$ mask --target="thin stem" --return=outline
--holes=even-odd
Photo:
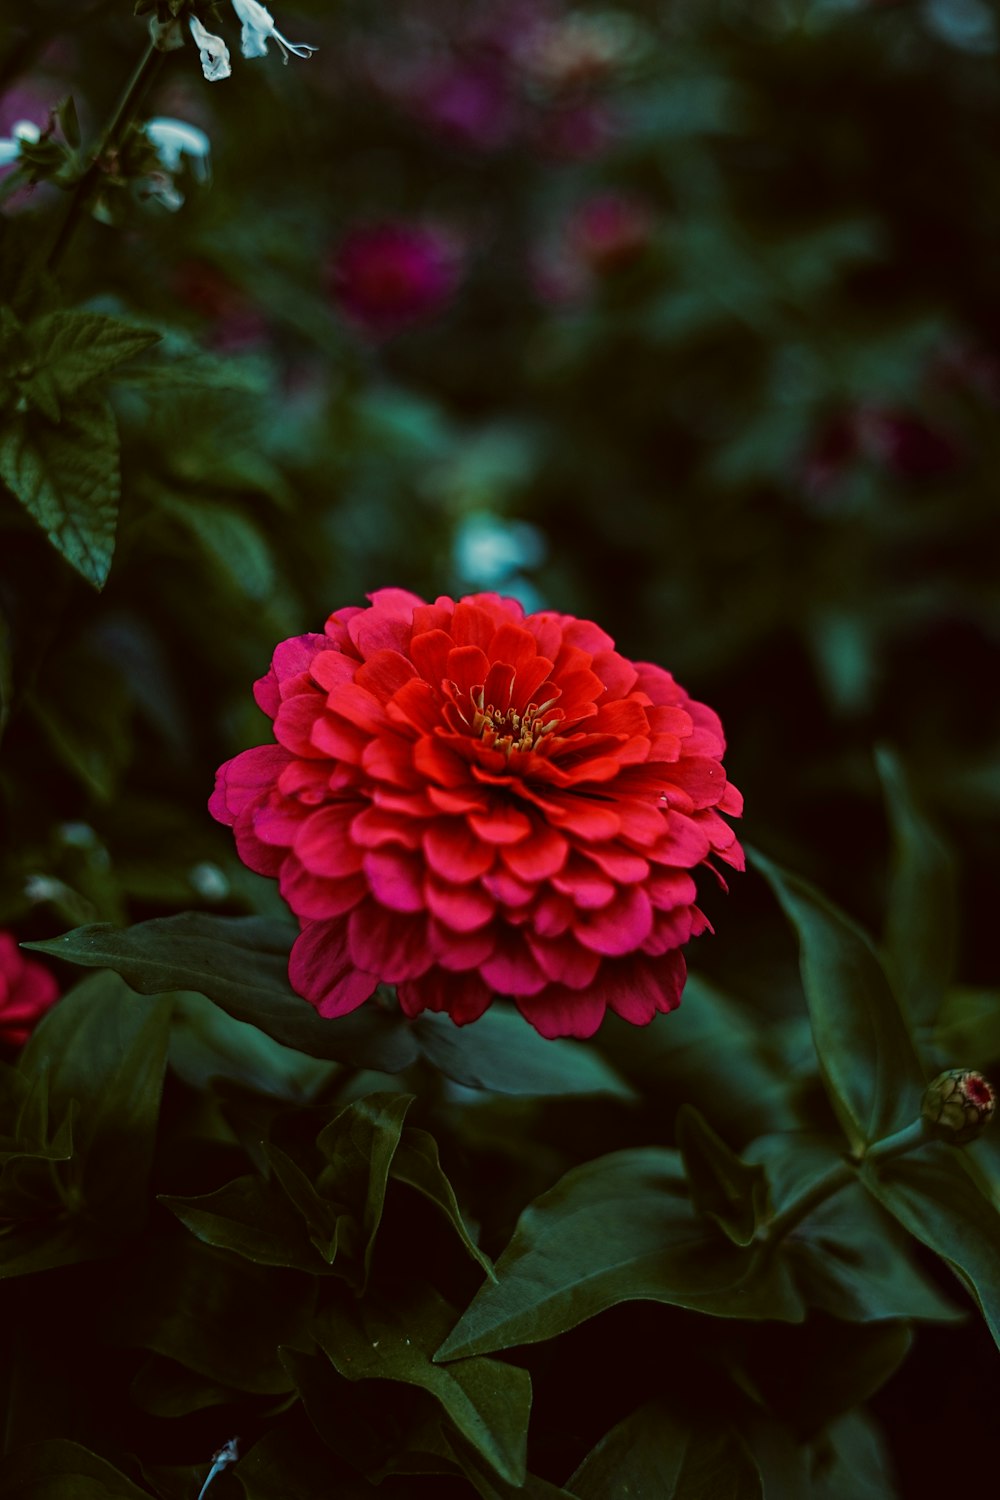
[[[919,1148],[933,1137],[929,1122],[921,1117],[905,1128],[875,1143],[864,1152],[860,1159],[864,1161],[881,1163]]]
[[[48,258],[48,270],[53,271],[57,268],[84,213],[89,206],[96,185],[102,172],[104,159],[119,143],[135,115],[164,57],[164,52],[151,42],[137,66],[105,131],[99,148],[76,184],[66,216]]]

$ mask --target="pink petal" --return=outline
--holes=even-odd
[[[652,928],[653,915],[649,898],[643,887],[629,887],[624,890],[618,898],[600,911],[577,918],[573,929],[581,943],[599,953],[611,956],[634,952],[648,936]]]
[[[440,818],[428,826],[423,835],[423,843],[429,866],[436,874],[454,882],[476,879],[490,869],[495,858],[493,848],[476,837],[464,819]]]
[[[515,998],[518,1009],[543,1037],[550,1039],[564,1037],[589,1038],[599,1029],[605,1014],[605,1002],[599,995],[589,992],[570,991],[553,984],[537,996]]]
[[[459,932],[469,932],[481,927],[496,915],[496,903],[480,884],[472,882],[461,885],[455,885],[430,877],[426,883],[426,903],[429,909],[442,924]]]
[[[415,856],[390,847],[365,852],[362,860],[364,872],[372,893],[378,902],[394,911],[411,913],[423,910],[425,904],[423,892],[423,862]]]
[[[359,970],[351,961],[346,950],[343,920],[312,923],[306,927],[293,946],[289,966],[289,978],[293,988],[313,1005],[324,1017],[338,1017],[353,1011],[372,995],[378,983],[378,974]]]

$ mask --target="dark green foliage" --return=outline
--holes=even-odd
[[[892,1500],[990,1471],[1000,1298],[1000,1144],[890,1152],[880,1144],[916,1120],[925,1078],[961,1065],[1000,1081],[996,924],[998,599],[1000,13],[991,1],[959,8],[825,0],[509,7],[504,0],[271,3],[281,34],[320,47],[313,59],[244,58],[229,0],[37,0],[0,22],[0,139],[33,122],[0,180],[0,920],[56,976],[64,995],[25,1044],[0,1043],[0,1500],[195,1500],[224,1444],[239,1436],[239,1456],[213,1476],[207,1500]],[[276,645],[385,584],[452,595],[488,588],[598,621],[632,658],[659,662],[722,716],[755,868],[723,897],[700,870],[699,898],[716,932],[687,949],[692,970],[679,1011],[638,1030],[611,1016],[591,1041],[544,1041],[503,998],[473,1025],[403,1015],[389,987],[342,1020],[323,1020],[287,984],[295,927],[272,884],[248,873],[204,808],[216,765],[269,733],[249,694]],[[354,227],[386,221],[432,224],[449,233],[462,266],[455,295],[425,320],[372,334],[352,315],[332,266]],[[173,114],[207,131],[213,169],[159,159],[142,121]],[[581,208],[609,193],[640,209],[635,243],[588,239]],[[191,13],[228,42],[232,78],[206,82],[186,22]],[[167,46],[141,63],[152,19]]]

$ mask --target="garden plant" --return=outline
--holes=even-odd
[[[990,1134],[1000,1062],[996,929],[1000,714],[1000,291],[1000,7],[992,0],[393,0],[285,0],[29,0],[0,19],[0,1500],[875,1500],[990,1491],[1000,1335],[1000,1131]]]

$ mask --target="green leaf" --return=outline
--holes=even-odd
[[[79,1444],[60,1438],[32,1445],[5,1458],[3,1475],[0,1479],[0,1500],[148,1500],[148,1493],[136,1486],[109,1463]]]
[[[499,1476],[516,1487],[524,1481],[527,1428],[531,1401],[531,1381],[526,1371],[505,1363],[482,1359],[460,1360],[443,1367],[432,1362],[432,1354],[454,1320],[454,1311],[430,1285],[400,1287],[391,1304],[366,1299],[360,1302],[343,1300],[324,1309],[315,1323],[316,1336],[332,1364],[344,1378],[353,1381],[373,1379],[402,1382],[425,1389],[436,1399],[459,1433],[480,1452]]]
[[[176,990],[192,990],[207,996],[237,1020],[249,1022],[283,1044],[316,1057],[341,1060],[356,1066],[398,1073],[419,1055],[410,1025],[399,1014],[390,1014],[373,1002],[339,1021],[326,1020],[290,989],[287,978],[288,953],[296,931],[283,923],[260,917],[226,918],[203,913],[183,913],[149,921],[121,930],[103,922],[83,927],[46,942],[26,945],[86,967],[111,967],[141,994],[156,994]]]
[[[58,425],[37,416],[16,416],[0,436],[0,479],[45,532],[54,546],[79,573],[100,590],[106,582],[114,550],[120,488],[118,434],[113,413],[105,401],[80,399],[66,409]]]
[[[292,1386],[278,1355],[279,1346],[308,1340],[316,1292],[315,1279],[296,1272],[251,1264],[248,1260],[205,1244],[178,1228],[151,1238],[142,1260],[123,1270],[123,1283],[110,1308],[109,1338],[114,1345],[148,1350],[174,1361],[213,1383],[243,1392],[273,1395],[287,1393]]]
[[[749,1380],[770,1413],[802,1439],[812,1440],[832,1421],[877,1393],[902,1365],[914,1339],[909,1325],[901,1320],[861,1324],[844,1322],[835,1317],[810,1318],[804,1328],[796,1328],[789,1337],[786,1330],[776,1330],[779,1338],[763,1337],[752,1348],[744,1366]]]
[[[233,1404],[240,1399],[242,1393],[192,1372],[175,1361],[153,1354],[141,1366],[131,1383],[129,1393],[131,1399],[139,1409],[151,1415],[166,1418],[184,1416],[213,1407]]]
[[[747,1246],[768,1214],[769,1202],[767,1175],[763,1165],[745,1163],[722,1140],[693,1106],[685,1103],[678,1112],[676,1138],[690,1186],[693,1205],[717,1224],[731,1241],[740,1246]]]
[[[242,1457],[234,1472],[248,1500],[323,1500],[374,1500],[381,1492],[338,1459],[309,1427],[304,1417],[297,1412],[293,1418],[270,1430]],[[213,1500],[211,1489],[205,1500]]]
[[[892,1464],[874,1424],[862,1411],[853,1411],[840,1418],[829,1427],[822,1441],[815,1443],[812,1466],[813,1484],[808,1500],[844,1500],[845,1495],[854,1500],[896,1500],[897,1491],[892,1479]]]
[[[925,1079],[913,1042],[871,942],[860,928],[803,881],[754,852],[751,860],[764,874],[799,934],[803,980],[820,1067],[830,1099],[855,1151],[906,1126],[919,1116]]]
[[[813,1208],[783,1242],[783,1253],[805,1302],[840,1319],[857,1322],[903,1319],[955,1321],[963,1314],[937,1290],[912,1259],[901,1236],[877,1205],[868,1198],[859,1182],[849,1184]],[[757,1139],[745,1151],[745,1158],[766,1164],[778,1213],[844,1161],[834,1143],[812,1136],[784,1134]]]
[[[153,330],[134,327],[118,319],[94,313],[64,310],[50,313],[29,324],[25,331],[31,358],[49,374],[60,396],[64,398],[72,396],[159,341],[160,335]]]
[[[902,766],[893,754],[883,746],[876,757],[893,833],[894,857],[885,936],[886,963],[898,996],[914,1023],[931,1024],[940,1012],[954,968],[957,916],[956,872],[952,855],[930,824],[915,800]]]
[[[375,1241],[382,1215],[390,1168],[401,1137],[405,1115],[414,1099],[411,1095],[385,1093],[370,1095],[354,1102],[339,1113],[318,1135],[316,1145],[329,1164],[329,1169],[321,1177],[325,1191],[356,1208],[360,1224],[363,1265],[360,1291],[367,1285]]]
[[[162,1195],[159,1200],[195,1235],[205,1243],[233,1252],[257,1264],[294,1269],[314,1274],[327,1269],[305,1231],[301,1217],[294,1212],[285,1195],[259,1178],[248,1175],[237,1179],[209,1194],[193,1197]]]
[[[678,1153],[651,1148],[621,1151],[577,1167],[523,1212],[512,1241],[496,1265],[496,1283],[485,1283],[435,1357],[444,1360],[482,1354],[554,1337],[624,1300],[651,1300],[728,1317],[801,1321],[805,1310],[780,1256],[762,1257],[755,1248],[744,1250],[729,1243],[691,1207]]]
[[[795,1128],[799,1121],[788,1099],[793,1084],[770,1030],[756,1023],[746,1007],[716,989],[697,974],[688,975],[682,1006],[665,1020],[640,1029],[610,1014],[601,1028],[600,1039],[611,1061],[626,1077],[658,1095],[673,1086],[681,1097],[707,1112],[718,1129],[744,1139],[757,1133]]]
[[[134,1229],[144,1221],[148,1210],[147,1185],[153,1155],[167,1047],[169,1006],[164,1002],[151,1006],[143,1003],[113,976],[108,975],[82,982],[45,1015],[25,1047],[18,1066],[26,1076],[47,1074],[51,1109],[56,1116],[74,1104],[73,1155],[69,1180],[70,1192],[91,1215],[99,1214],[105,1226]]]
[[[949,1265],[976,1301],[996,1342],[1000,1345],[1000,1211],[979,1190],[953,1154],[961,1149],[933,1142],[918,1154],[897,1158],[880,1165],[866,1162],[861,1172],[866,1187],[914,1237],[937,1253]]]
[[[233,1080],[253,1090],[293,1103],[308,1104],[331,1080],[337,1071],[335,1065],[283,1045],[257,1027],[234,1019],[203,995],[192,992],[175,995],[171,1030],[169,1059],[172,1070],[194,1089],[203,1090],[215,1079]]]
[[[472,1025],[457,1027],[447,1016],[425,1012],[415,1024],[422,1054],[436,1067],[454,1081],[469,1087],[507,1094],[540,1097],[606,1094],[632,1098],[633,1092],[593,1045],[542,1038],[515,1010],[495,1004]]]
[[[433,1136],[422,1130],[407,1125],[391,1163],[390,1177],[409,1186],[439,1209],[451,1224],[470,1255],[487,1273],[491,1278],[495,1279],[492,1262],[477,1246],[471,1237],[462,1217],[453,1189],[440,1164],[437,1145]]]
[[[763,1494],[757,1469],[737,1434],[727,1426],[683,1420],[662,1401],[654,1399],[613,1427],[587,1456],[567,1484],[578,1500],[620,1500],[655,1496],[659,1500],[762,1500]]]

